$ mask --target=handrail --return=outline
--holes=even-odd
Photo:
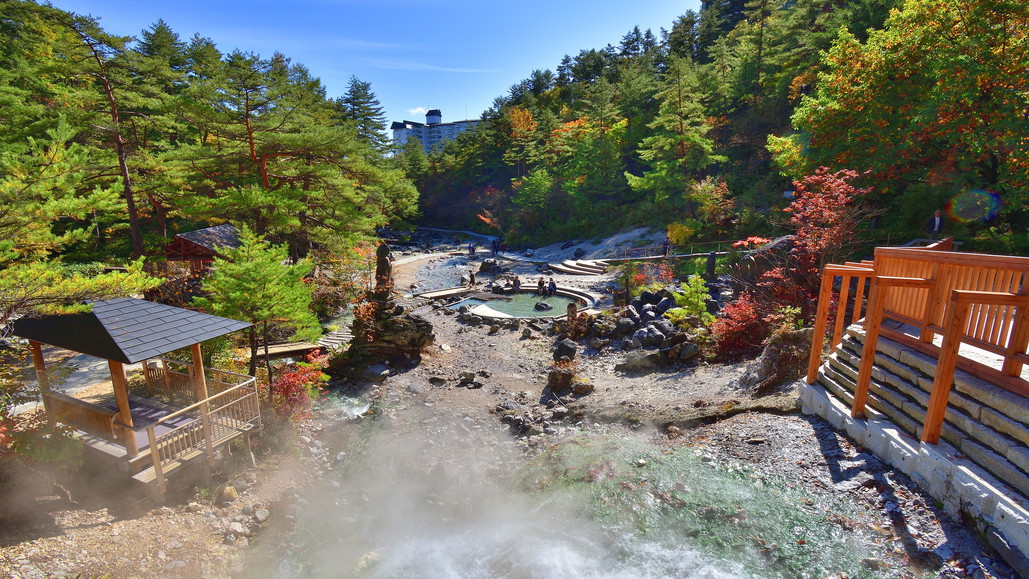
[[[247,381],[201,401],[179,410],[156,421],[152,424],[155,426],[176,417],[180,416],[185,413],[195,409],[216,399],[224,396],[236,390],[247,386],[256,382],[256,377],[251,377]]]
[[[253,426],[260,428],[260,411],[255,377],[250,380],[169,415],[146,426],[152,464],[159,492],[163,495],[166,489],[165,478],[165,466],[185,455],[200,450],[209,461],[213,455],[216,440],[226,440],[245,433]],[[200,420],[190,421],[158,436],[156,430],[157,425],[199,408],[201,415]],[[238,393],[241,389],[244,393],[212,409],[213,401]]]
[[[833,346],[839,343],[839,331],[848,303],[851,280],[858,279],[859,296],[855,299],[852,322],[859,319],[861,291],[868,279],[869,297],[864,323],[865,337],[851,411],[853,417],[863,417],[879,333],[938,359],[922,440],[934,444],[938,439],[955,368],[960,368],[1019,395],[1029,397],[1029,381],[1021,378],[1022,367],[1029,363],[1029,257],[960,253],[939,250],[945,242],[929,248],[876,248],[874,261],[825,266],[807,375],[807,383],[814,383],[817,378],[833,286],[837,277],[843,278],[837,312],[837,330],[833,338]],[[999,369],[959,354],[961,344],[967,344],[997,355],[1002,359]],[[908,324],[917,330],[917,336],[881,324],[888,319]],[[934,345],[933,336],[943,335],[942,346]]]
[[[921,440],[930,444],[938,443],[946,411],[953,375],[958,359],[958,354],[962,339],[963,329],[968,320],[970,309],[973,304],[984,304],[1010,306],[1026,308],[1029,304],[1029,296],[1005,292],[981,292],[961,290],[953,290],[950,299],[951,305],[949,317],[932,386],[922,433]]]

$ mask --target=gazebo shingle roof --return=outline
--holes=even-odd
[[[205,248],[211,251],[215,251],[215,247],[234,248],[239,247],[241,243],[238,232],[234,226],[229,223],[179,234],[175,236]]]
[[[87,313],[66,314],[20,319],[13,322],[13,333],[18,336],[70,350],[124,363],[134,363],[246,328],[253,324],[133,298],[118,298],[110,300],[92,302],[92,311]]]

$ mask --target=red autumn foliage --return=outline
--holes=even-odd
[[[764,340],[768,334],[768,325],[764,320],[760,305],[751,293],[747,292],[742,294],[734,301],[725,305],[720,315],[712,325],[711,331],[715,344],[716,357],[723,361],[729,361],[755,357],[761,352]]]
[[[327,365],[328,355],[313,353],[308,356],[305,362],[297,362],[279,370],[278,376],[272,385],[269,403],[276,415],[280,418],[286,420],[301,420],[309,418],[313,402],[322,392],[320,384],[328,378],[321,370]]]
[[[814,174],[793,183],[798,197],[784,211],[791,213],[790,222],[796,229],[795,254],[807,253],[815,260],[815,267],[820,268],[831,261],[837,261],[851,248],[858,244],[857,226],[874,213],[861,204],[862,198],[868,195],[873,189],[856,187],[850,182],[863,174],[848,168],[831,173],[827,167],[819,167]]]

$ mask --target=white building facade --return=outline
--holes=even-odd
[[[442,112],[438,109],[432,109],[426,113],[426,122],[422,123],[405,120],[401,122],[393,122],[391,127],[394,145],[400,147],[413,138],[418,139],[427,155],[431,150],[441,148],[445,142],[456,138],[458,134],[479,124],[479,120],[466,120],[447,123],[442,123]]]

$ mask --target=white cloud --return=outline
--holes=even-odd
[[[428,110],[423,107],[415,107],[417,108],[409,109],[410,110],[406,111],[412,115],[424,115],[427,111]]]

